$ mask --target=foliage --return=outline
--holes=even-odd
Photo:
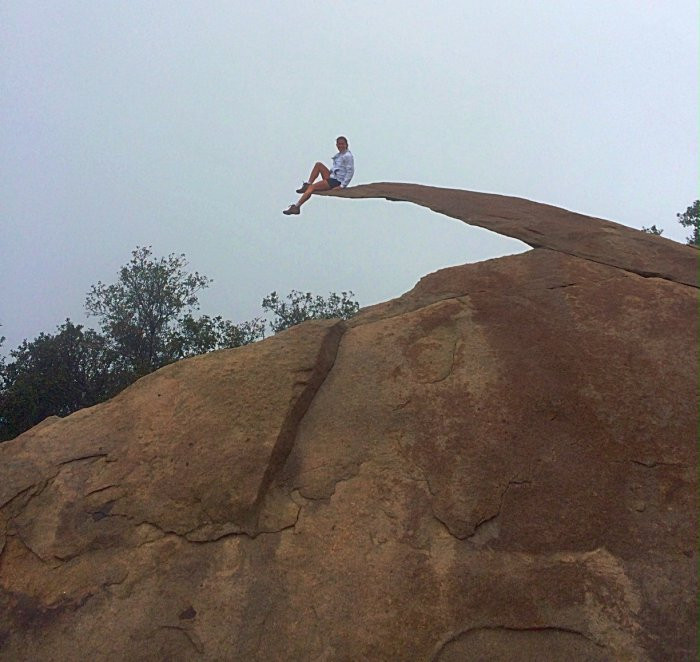
[[[220,349],[233,348],[248,344],[264,338],[264,320],[258,318],[239,324],[235,324],[218,316],[212,318],[206,315],[196,319],[188,314],[183,317],[177,329],[172,333],[169,343],[169,353],[180,358],[197,355]]]
[[[700,200],[696,200],[693,204],[687,207],[686,211],[682,214],[678,213],[677,216],[678,221],[682,226],[692,228],[692,233],[686,239],[686,243],[689,245],[700,246]]]
[[[103,332],[126,362],[130,370],[137,376],[146,374],[189,353],[180,342],[173,342],[173,338],[185,338],[189,336],[179,329],[185,317],[198,306],[197,293],[209,285],[210,279],[195,272],[190,274],[185,270],[188,264],[184,255],[171,254],[166,258],[155,259],[150,247],[137,247],[132,253],[132,260],[120,270],[118,282],[108,286],[100,282],[92,287],[85,304],[88,313],[99,318]]]
[[[326,319],[339,318],[346,319],[357,313],[359,309],[359,304],[351,298],[355,296],[353,292],[330,293],[328,299],[318,296],[314,296],[309,292],[303,293],[293,289],[286,297],[287,301],[281,300],[275,291],[263,299],[262,306],[265,311],[275,315],[269,323],[271,330],[275,333],[310,319]]]
[[[42,333],[32,342],[24,341],[17,349],[10,352],[10,360],[0,367],[0,440],[10,439],[51,415],[63,416],[84,407],[90,406],[109,398],[126,385],[126,378],[118,357],[105,338],[92,330],[86,330],[67,319],[65,323],[57,328],[57,334]]]
[[[237,324],[218,316],[193,316],[198,304],[198,293],[209,285],[210,279],[195,272],[189,273],[185,256],[172,254],[165,258],[155,259],[150,247],[136,247],[129,263],[120,270],[117,282],[109,286],[100,282],[92,287],[85,300],[88,313],[99,318],[102,333],[73,324],[69,319],[53,334],[43,333],[30,342],[26,340],[5,359],[0,356],[0,441],[10,439],[52,415],[62,416],[106,400],[143,375],[173,361],[219,349],[238,347],[265,338],[266,320],[259,317]],[[283,301],[275,291],[263,300],[263,310],[274,315],[269,325],[274,333],[311,318],[348,318],[360,309],[351,292],[332,293],[326,298],[292,290]]]
[[[653,235],[661,236],[663,233],[663,229],[660,229],[655,226],[657,225],[653,225],[649,227],[642,227],[642,231]]]

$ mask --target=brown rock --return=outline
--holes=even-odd
[[[560,208],[523,199],[500,195],[403,183],[374,183],[343,189],[337,189],[317,194],[350,198],[382,198],[394,201],[410,202],[463,221],[520,240],[534,248],[548,248],[633,272],[645,276],[654,276],[698,287],[698,251],[696,247],[685,246],[664,238],[646,233],[606,220],[590,217]]]
[[[489,660],[683,660],[695,655],[697,536],[696,366],[697,292],[687,271],[689,249],[655,237],[629,240],[627,228],[611,232],[605,222],[583,217],[581,234],[560,230],[547,208],[530,204],[523,232],[546,226],[542,247],[521,255],[443,270],[427,276],[401,298],[365,309],[349,322],[312,321],[257,344],[182,361],[145,378],[109,402],[39,427],[0,447],[4,479],[0,484],[0,659],[12,660]],[[463,192],[448,191],[441,206],[438,189],[393,184],[407,199],[454,211]],[[516,230],[522,201],[499,198],[500,212]]]

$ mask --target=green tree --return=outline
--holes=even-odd
[[[96,404],[113,396],[127,384],[128,378],[121,365],[119,357],[103,336],[90,329],[85,330],[81,325],[74,325],[68,318],[65,323],[57,328],[57,334],[42,333],[32,342],[24,341],[17,349],[10,352],[10,359],[0,366],[0,441],[13,438],[51,415],[64,416],[79,409]]]
[[[218,316],[214,317],[202,316],[197,319],[188,314],[183,317],[178,326],[172,333],[169,340],[170,353],[180,358],[197,355],[220,349],[234,348],[251,343],[264,338],[265,322],[260,317],[240,324],[235,324]]]
[[[4,356],[0,354],[0,388],[2,385],[2,377],[4,369],[5,363],[5,358]],[[0,336],[0,349],[4,343],[6,339],[4,336]]]
[[[330,293],[327,300],[318,295],[314,296],[309,292],[303,293],[293,289],[286,297],[286,301],[279,298],[276,292],[273,292],[263,299],[262,306],[265,311],[272,314],[273,318],[269,322],[271,330],[275,333],[310,319],[326,319],[339,318],[346,319],[357,313],[360,305],[351,297],[355,296],[353,292]]]
[[[642,227],[642,231],[653,235],[661,236],[663,233],[663,229],[660,229],[655,226],[657,225],[653,225],[649,227]]]
[[[154,259],[151,247],[137,247],[132,253],[132,260],[120,270],[118,282],[108,286],[100,282],[93,286],[87,296],[85,304],[88,313],[99,318],[102,331],[124,358],[130,370],[138,377],[190,353],[182,344],[182,335],[179,329],[187,315],[191,318],[191,311],[198,307],[198,293],[213,281],[196,272],[190,274],[185,270],[188,265],[184,255],[171,254],[166,258]]]
[[[700,246],[700,200],[696,200],[693,204],[689,206],[683,214],[678,213],[677,216],[678,221],[682,226],[692,228],[692,233],[686,239],[686,243],[689,245]]]
[[[41,333],[32,343],[26,340],[15,350],[11,351],[9,360],[0,357],[0,441],[12,438],[52,415],[63,416],[108,399],[141,376],[178,359],[219,349],[237,347],[265,338],[266,320],[258,317],[237,325],[219,316],[193,316],[192,311],[198,307],[198,293],[212,281],[196,272],[188,274],[186,256],[170,254],[167,258],[155,259],[150,247],[137,247],[130,262],[120,270],[118,281],[112,285],[98,284],[92,287],[86,298],[86,308],[89,314],[99,317],[102,333],[73,324],[69,319],[53,334]],[[275,291],[263,300],[263,309],[274,316],[269,324],[274,333],[311,318],[348,318],[360,309],[351,292],[331,293],[327,299],[294,290],[282,301]]]

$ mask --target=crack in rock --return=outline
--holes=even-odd
[[[114,484],[110,484],[103,487],[97,488],[88,492],[84,494],[84,497],[88,497],[101,492],[111,489],[111,488],[120,487],[120,484],[116,483]]]
[[[470,539],[474,538],[482,527],[492,522],[500,516],[506,496],[511,487],[527,484],[531,484],[531,481],[527,480],[519,480],[511,479],[506,485],[501,493],[497,510],[494,514],[485,517],[475,524],[472,533],[465,536],[461,539]],[[459,538],[459,536],[454,536]]]
[[[304,389],[289,410],[280,430],[258,489],[257,495],[253,508],[255,515],[255,531],[258,528],[262,505],[267,494],[275,479],[284,466],[294,445],[299,428],[316,395],[330,373],[335,363],[342,338],[347,329],[345,322],[340,320],[329,329],[321,344],[315,365],[312,370],[307,381],[303,382]]]
[[[57,466],[61,467],[73,463],[91,459],[95,459],[107,457],[109,453],[102,452],[78,457],[59,462]]]
[[[423,384],[430,385],[438,384],[443,382],[453,375],[455,366],[455,361],[458,343],[459,343],[459,337],[456,333],[452,344],[450,364],[449,367],[444,375],[433,380],[424,381],[420,382]],[[461,302],[461,297],[456,299]]]
[[[70,459],[59,462],[54,466],[55,472],[40,481],[25,488],[4,502],[0,504],[0,510],[8,509],[12,509],[14,502],[21,500],[25,496],[29,495],[26,500],[20,507],[17,512],[8,516],[8,519],[13,520],[23,510],[28,506],[31,501],[42,494],[47,488],[51,487],[65,466],[77,462],[107,457],[108,454],[102,452]]]
[[[602,651],[608,649],[606,646],[587,633],[576,629],[553,625],[533,626],[525,626],[521,627],[501,625],[483,625],[470,627],[456,632],[448,633],[446,638],[437,644],[433,654],[430,658],[431,662],[438,662],[446,648],[466,635],[480,631],[503,632],[556,632],[571,635],[579,636],[592,643]]]
[[[13,508],[14,502],[20,501],[23,497],[27,496],[27,500],[25,502],[19,509],[20,511],[25,508],[28,503],[44,489],[46,481],[42,481],[39,483],[33,484],[21,490],[1,504],[0,505],[0,509],[3,510],[7,508],[9,510]],[[37,490],[30,494],[29,494],[32,490]]]
[[[202,643],[195,634],[182,626],[172,625],[159,625],[158,630],[174,631],[181,633],[187,640],[195,651],[200,655],[204,653],[204,647]]]
[[[444,526],[448,533],[453,537],[459,540],[469,540],[474,542],[474,538],[499,517],[501,513],[506,495],[511,486],[515,486],[527,484],[531,484],[530,480],[513,480],[508,481],[499,498],[499,504],[496,512],[483,518],[473,525],[472,532],[463,534],[456,533],[447,518],[441,515],[436,511],[434,503],[431,503],[431,511],[435,519]],[[436,493],[432,489],[427,479],[414,479],[425,483],[431,496],[435,497]],[[463,520],[459,522],[467,524]]]
[[[51,569],[55,569],[61,566],[62,560],[57,557],[53,557],[50,559],[46,559],[42,556],[26,542],[19,532],[15,530],[11,533],[8,533],[7,538],[15,538],[29,554],[43,565]],[[52,563],[52,561],[56,561],[56,563]]]
[[[634,460],[634,459],[630,461],[637,465],[645,467],[651,469],[664,466],[671,467],[684,468],[688,466],[681,463],[677,463],[651,460],[653,461]]]

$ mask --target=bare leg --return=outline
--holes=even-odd
[[[314,166],[307,182],[308,186],[295,205],[293,205],[287,210],[283,212],[286,215],[295,214],[299,214],[299,209],[311,196],[314,192],[328,190],[331,188],[328,182],[330,176],[330,172],[327,166],[318,161]],[[321,180],[315,183],[314,182],[320,174]]]
[[[323,179],[315,184],[311,184],[306,191],[302,194],[300,198],[296,204],[297,207],[301,207],[311,196],[314,192],[319,191],[328,190],[331,188],[326,179]]]
[[[317,162],[314,166],[312,170],[308,180],[307,180],[309,184],[313,184],[316,179],[320,174],[323,180],[327,180],[330,176],[330,172],[328,168],[322,162]]]

